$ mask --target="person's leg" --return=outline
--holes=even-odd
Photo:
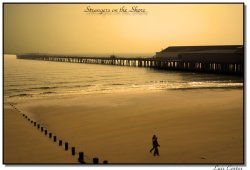
[[[157,147],[154,147],[154,154],[152,155],[156,156],[157,152]]]
[[[159,155],[159,150],[157,146],[157,150],[156,153],[158,157]]]

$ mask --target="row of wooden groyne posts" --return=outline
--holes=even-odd
[[[56,56],[44,55],[33,55],[27,54],[29,55],[17,55],[17,59],[24,59],[35,60],[50,61],[61,62],[80,63],[99,64],[114,65],[125,66],[144,67],[167,70],[186,71],[199,72],[212,73],[231,74],[242,75],[244,72],[244,63],[232,63],[212,61],[186,61],[175,59],[176,60],[171,59],[161,58],[134,58],[100,57],[88,57],[66,56],[60,56],[54,55]]]
[[[24,113],[14,105],[15,104],[10,103],[10,106],[14,107],[12,108],[14,109],[20,113],[20,115],[21,115],[36,128],[46,136],[47,136],[54,141],[52,142],[58,143],[58,145],[64,147],[65,151],[69,151],[69,142],[63,142],[62,140],[58,139],[58,137],[47,129],[48,128],[43,127],[40,122],[35,121],[28,117],[28,115]],[[78,161],[81,164],[90,164],[90,162],[86,162],[85,158],[88,157],[83,153],[85,152],[79,152],[76,151],[76,147],[72,146],[71,149],[71,154],[72,156],[76,156],[78,152]],[[99,159],[96,157],[95,156],[92,160],[92,163],[95,164],[99,164]],[[108,164],[108,161],[106,160],[104,160],[102,164]]]

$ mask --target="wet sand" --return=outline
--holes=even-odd
[[[16,106],[21,110],[28,114],[31,118],[39,122],[45,127],[52,131],[64,141],[68,141],[70,146],[74,145],[77,151],[83,151],[86,155],[86,162],[91,161],[93,157],[98,157],[100,161],[107,160],[111,163],[222,163],[243,163],[243,89],[233,89],[227,90],[219,89],[209,90],[201,89],[203,90],[165,91],[138,93],[133,94],[127,93],[102,94],[62,97],[49,97],[41,99],[29,99],[17,102]],[[73,163],[77,162],[77,157],[72,157],[69,152],[63,151],[63,148],[56,145],[41,133],[34,128],[16,112],[9,108],[5,103],[4,108],[4,163],[20,163],[25,162],[30,163],[69,162]],[[158,136],[160,156],[155,158],[149,151],[152,146],[151,140],[154,133]]]

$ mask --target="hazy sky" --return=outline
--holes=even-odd
[[[25,53],[56,53],[60,54],[65,53],[71,54],[88,53],[121,53],[154,53],[168,46],[189,45],[234,45],[243,44],[243,4],[133,4],[97,4],[15,4],[4,4],[4,53],[8,54]],[[145,9],[147,13],[142,14],[132,13],[115,13],[111,10],[121,8],[123,5],[127,9],[137,6],[142,9]],[[84,12],[88,8],[96,9],[110,9],[109,13],[104,14]]]

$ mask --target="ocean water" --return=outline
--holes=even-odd
[[[99,65],[93,64],[67,63],[46,61],[26,60],[16,59],[16,56],[12,55],[4,55],[4,98],[13,100],[17,98],[26,98],[61,95],[83,94],[106,93],[110,93],[126,91],[134,92],[141,91],[170,90],[183,90],[188,89],[193,90],[206,88],[209,89],[220,88],[224,89],[241,88],[243,87],[243,77],[223,75],[207,74],[157,70],[146,68],[142,68],[122,66]]]

